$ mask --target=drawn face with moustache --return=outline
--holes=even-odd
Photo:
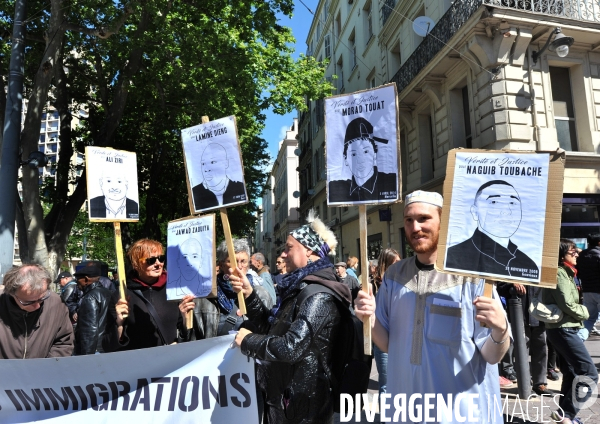
[[[109,176],[103,176],[100,180],[100,186],[103,193],[106,198],[112,201],[119,201],[123,200],[126,196],[127,192],[128,184],[126,177],[119,175],[113,175]]]

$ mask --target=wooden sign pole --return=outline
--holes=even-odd
[[[229,223],[228,216],[226,208],[221,208],[220,213],[223,227],[230,261],[231,268],[235,270],[237,269],[237,262]],[[245,315],[247,311],[246,310],[245,299],[243,293],[239,291],[238,296],[238,300],[239,308],[242,314]]]
[[[367,243],[367,222],[366,205],[362,204],[359,207],[359,219],[360,241],[360,249],[361,279],[362,290],[363,290],[369,293],[369,269]],[[369,317],[365,317],[363,323],[364,348],[364,352],[367,356],[372,354],[371,327],[371,322]]]
[[[493,284],[492,280],[486,279],[485,280],[483,297],[492,298],[493,292]],[[486,324],[482,322],[480,326],[487,328],[487,324]]]
[[[126,283],[125,268],[124,257],[123,253],[122,240],[120,222],[113,222],[114,228],[115,243],[117,262],[117,267],[119,283],[119,289],[120,299],[127,300],[125,296],[125,287]],[[127,319],[127,315],[124,314],[123,317]]]

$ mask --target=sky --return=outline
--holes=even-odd
[[[306,40],[309,31],[313,16],[299,0],[294,0],[294,13],[291,19],[281,14],[279,24],[291,28],[296,41],[294,56],[296,59],[300,53],[306,53]],[[268,110],[266,113],[266,126],[261,135],[268,143],[268,151],[273,159],[277,158],[278,144],[285,136],[285,131],[289,130],[293,123],[293,119],[297,116],[296,110],[286,115],[277,115]],[[318,4],[318,0],[302,0],[311,10],[315,11]]]

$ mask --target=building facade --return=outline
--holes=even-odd
[[[267,187],[262,199],[262,213],[257,224],[256,246],[255,251],[261,251],[265,256],[272,272],[275,272],[274,264],[277,257],[282,251],[288,234],[300,225],[299,214],[300,201],[299,197],[298,154],[298,119],[294,117],[294,122],[285,134],[285,138],[279,142],[277,157],[274,162],[267,183]]]
[[[418,189],[442,192],[448,150],[455,148],[468,148],[554,151],[562,148],[566,154],[561,236],[581,240],[587,233],[600,230],[600,50],[600,6],[593,0],[565,0],[558,2],[535,0],[524,2],[508,0],[378,0],[319,1],[307,42],[309,55],[329,61],[326,75],[336,87],[335,94],[348,93],[394,81],[398,89],[402,194]],[[338,258],[344,259],[349,255],[359,256],[357,208],[327,208],[325,200],[324,131],[323,101],[309,102],[309,112],[299,114],[301,214],[313,207],[332,225],[339,238]],[[402,251],[403,256],[409,253],[403,235],[403,208],[400,204],[368,208],[368,257],[374,259],[382,247],[390,246]],[[567,55],[563,49],[543,49],[545,43],[563,35],[574,38]],[[413,21],[423,15],[434,23],[423,31],[415,30]],[[392,221],[380,221],[380,210],[390,208]]]

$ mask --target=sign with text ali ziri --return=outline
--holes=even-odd
[[[136,153],[94,146],[86,146],[85,153],[89,218],[91,222],[134,222],[139,220],[139,202]]]

